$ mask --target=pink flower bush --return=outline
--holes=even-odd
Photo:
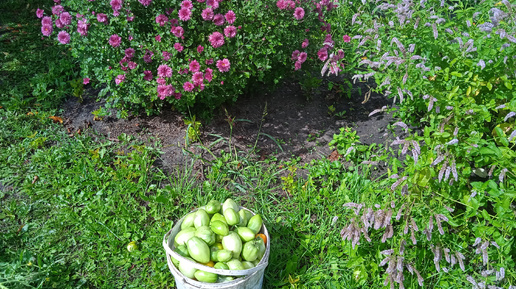
[[[82,20],[79,20],[77,26],[77,32],[78,32],[83,36],[87,36],[88,32],[89,24]]]
[[[300,61],[296,61],[294,66],[296,71],[300,69],[302,64]]]
[[[38,8],[36,12],[37,19],[38,18],[42,18],[44,14],[44,10]]]
[[[112,34],[114,35],[111,35],[109,39],[109,43],[112,47],[116,47],[120,46],[121,42],[121,37],[116,34]]]
[[[207,6],[211,6],[213,10],[214,8],[214,10],[218,8],[219,8],[219,4],[218,0],[206,0],[206,4]]]
[[[159,26],[163,26],[167,23],[168,23],[169,20],[167,16],[163,14],[159,14],[156,18],[155,20],[158,25],[159,23]]]
[[[125,74],[121,74],[117,76],[115,80],[116,85],[120,85],[123,81],[124,82],[126,77]]]
[[[351,39],[351,37],[347,35],[344,35],[343,37],[343,41],[347,43],[349,43]]]
[[[208,38],[212,46],[212,47],[216,48],[221,47],[224,43],[224,39],[223,35],[219,32],[213,32]]]
[[[152,61],[152,58],[154,54],[152,51],[148,50],[146,50],[146,52],[144,56],[143,55],[144,62],[149,63],[153,62]]]
[[[173,89],[172,85],[159,84],[157,88],[158,97],[162,100],[166,98],[167,97],[172,95],[174,89]]]
[[[303,19],[303,18],[305,14],[305,12],[303,8],[299,7],[298,6],[295,10],[293,16],[294,14],[295,19],[299,20]]]
[[[229,24],[233,24],[235,22],[236,18],[236,14],[231,10],[230,10],[225,14],[225,18],[226,20]]]
[[[159,77],[164,77],[168,78],[172,76],[172,70],[169,66],[165,65],[161,65],[158,67],[158,71],[157,73]]]
[[[166,80],[162,77],[158,77],[156,81],[157,83],[162,85],[166,84]]]
[[[53,24],[52,18],[48,16],[44,16],[46,17],[43,17],[41,22],[42,24],[42,26],[49,25],[47,26],[52,26]]]
[[[70,41],[70,36],[68,32],[64,31],[60,31],[58,34],[58,41],[62,44],[68,44]]]
[[[128,65],[129,69],[133,70],[137,68],[138,64],[135,62],[132,61],[128,62]]]
[[[237,27],[231,26],[227,26],[224,30],[224,35],[229,38],[232,38],[236,36],[237,29],[235,28]]]
[[[200,65],[198,61],[196,60],[192,60],[194,61],[190,62],[189,67],[190,72],[194,73],[199,71],[200,69]]]
[[[178,13],[179,15],[179,19],[182,21],[188,21],[190,19],[191,15],[191,10],[186,8],[181,8]]]
[[[203,19],[204,20],[208,21],[212,20],[214,16],[214,12],[213,12],[212,8],[208,7],[202,11],[201,15]]]
[[[206,65],[210,65],[214,63],[214,62],[213,58],[209,58],[211,59],[208,59],[205,61]]]
[[[223,25],[225,20],[224,21],[224,16],[221,14],[217,14],[213,17],[213,21],[216,26],[221,26]]]
[[[86,85],[90,83],[90,78],[83,78],[83,85]]]
[[[56,19],[55,22],[57,28],[63,28],[65,26],[61,21],[60,19]]]
[[[228,59],[226,58],[222,60],[218,60],[216,65],[220,72],[228,72],[230,68],[230,63]]]
[[[203,46],[199,45],[197,48],[197,52],[200,54],[203,52],[204,48]]]
[[[162,36],[158,35],[156,37],[155,35],[155,39],[157,42],[161,42],[161,37]]]
[[[194,88],[195,86],[190,82],[185,82],[183,85],[183,89],[187,92],[191,92]]]

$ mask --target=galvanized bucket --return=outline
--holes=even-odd
[[[163,246],[166,252],[168,266],[175,279],[176,287],[179,289],[250,289],[258,289],[262,288],[264,272],[268,264],[268,260],[270,252],[270,240],[268,232],[264,224],[259,232],[267,236],[266,252],[263,257],[256,267],[245,270],[228,270],[216,269],[189,260],[174,252],[174,239],[181,229],[181,224],[184,217],[175,223],[174,227],[164,236],[163,242]],[[189,278],[183,275],[173,264],[171,260],[171,256],[181,262],[187,262],[194,268],[223,276],[242,276],[230,282],[218,283],[204,283]],[[254,214],[253,212],[244,207],[239,207],[249,211]]]

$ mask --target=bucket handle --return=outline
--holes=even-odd
[[[168,244],[168,240],[172,230],[170,230],[164,237],[163,242],[163,246],[167,254],[167,259],[169,254],[170,255],[180,262],[186,262],[193,267],[199,270],[202,270],[207,272],[221,275],[226,276],[245,276],[250,275],[258,271],[263,270],[267,267],[268,263],[268,258],[269,250],[266,250],[266,252],[259,264],[256,267],[244,270],[231,270],[217,269],[194,262],[186,258],[175,252],[170,248]]]

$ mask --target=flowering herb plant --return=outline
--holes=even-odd
[[[100,96],[106,96],[112,106],[122,109],[133,103],[137,109],[143,107],[149,113],[158,109],[165,103],[169,103],[181,111],[185,111],[194,104],[211,109],[228,100],[235,100],[247,86],[251,78],[256,81],[277,81],[289,71],[300,69],[303,63],[315,57],[319,48],[317,44],[330,30],[329,24],[325,22],[325,16],[335,9],[333,1],[325,0],[320,2],[281,0],[275,2],[251,0],[247,1],[202,0],[194,1],[187,0],[181,1],[141,0],[137,1],[119,0],[104,1],[96,0],[70,0],[62,3],[58,1],[48,12],[38,8],[37,15],[41,19],[43,36],[55,37],[61,45],[71,45],[73,55],[79,60],[84,78],[94,85],[106,85]]]
[[[346,205],[347,223],[340,233],[356,252],[353,267],[357,272],[356,281],[365,282],[369,272],[385,266],[385,285],[404,287],[415,284],[442,287],[466,285],[476,288],[514,288],[516,255],[514,249],[516,229],[514,203],[516,199],[516,149],[516,92],[514,88],[516,73],[516,7],[508,1],[361,1],[350,7],[338,7],[354,13],[348,25],[341,25],[333,31],[339,37],[346,35],[336,46],[347,47],[350,43],[355,54],[348,53],[341,62],[355,63],[353,82],[374,79],[377,86],[371,90],[388,95],[393,101],[397,116],[404,120],[393,123],[404,130],[406,137],[391,142],[389,147],[400,148],[399,157],[390,161],[389,179],[382,181],[388,189],[358,196]],[[384,107],[371,112],[371,117],[388,109]],[[419,127],[421,131],[412,134],[411,126]],[[348,145],[347,152],[353,151],[353,145]],[[362,164],[370,167],[370,159]],[[328,72],[325,64],[321,73]]]

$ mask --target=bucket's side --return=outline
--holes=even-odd
[[[261,261],[255,268],[237,271],[216,269],[192,262],[173,251],[174,238],[180,230],[180,225],[183,219],[182,217],[164,237],[163,243],[166,253],[168,266],[175,279],[177,288],[182,289],[258,289],[262,288],[264,273],[265,269],[268,264],[268,260],[270,252],[270,237],[264,224],[259,232],[265,234],[267,238],[266,251]],[[221,283],[205,283],[196,281],[186,277],[174,266],[170,258],[171,256],[179,260],[185,260],[195,268],[224,276],[242,276],[233,281]],[[242,208],[248,210],[247,208],[241,207]]]

